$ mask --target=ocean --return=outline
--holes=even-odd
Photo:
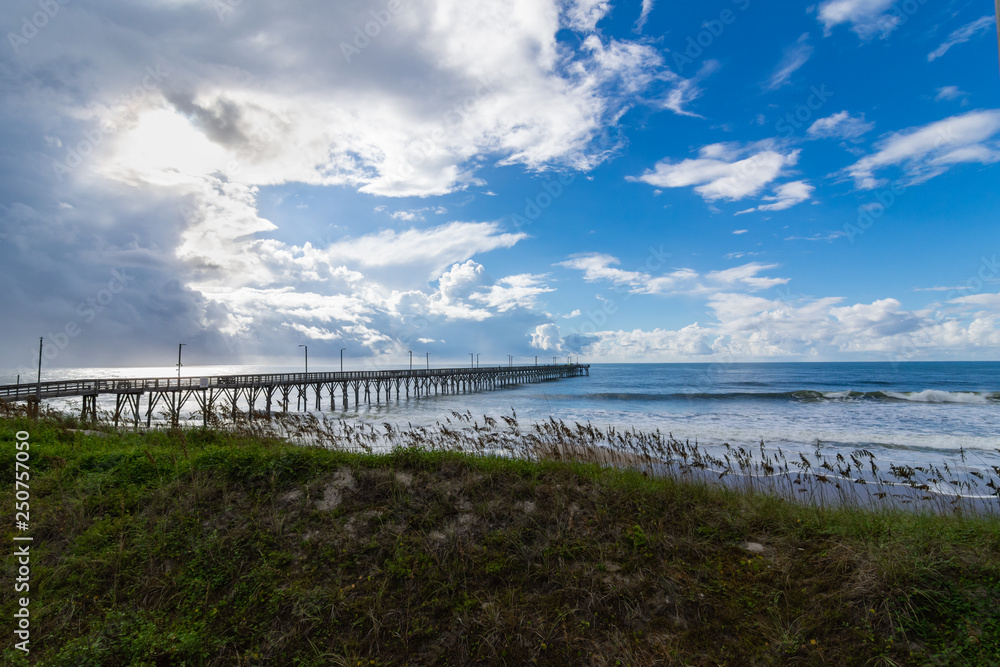
[[[908,465],[935,464],[965,456],[986,465],[1000,465],[1000,362],[854,363],[617,364],[591,364],[590,376],[523,385],[508,390],[394,400],[387,404],[330,412],[329,416],[351,420],[428,426],[449,419],[453,411],[497,418],[514,413],[522,424],[552,418],[575,422],[661,432],[711,449],[725,444],[773,448],[814,453],[818,446],[829,455],[866,448],[882,460]],[[91,377],[171,377],[171,368],[45,369],[43,380]],[[185,367],[185,373],[192,376],[243,373],[293,372],[299,369],[271,366]],[[79,398],[49,404],[78,411]],[[311,372],[330,371],[338,368],[311,364]],[[5,372],[0,382],[14,382],[14,377]]]

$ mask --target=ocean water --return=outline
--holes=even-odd
[[[1000,465],[1000,362],[910,362],[902,363],[598,364],[591,364],[590,376],[523,385],[508,390],[404,399],[325,413],[332,417],[379,423],[430,425],[447,420],[453,411],[497,417],[514,413],[522,424],[553,418],[571,422],[662,432],[710,448],[732,445],[778,447],[791,451],[814,452],[818,446],[829,455],[862,448],[872,451],[880,460],[916,465],[966,457],[983,465]],[[166,377],[174,375],[169,368],[47,369],[43,379],[94,377]],[[286,372],[299,369],[270,366],[185,367],[185,375]],[[51,404],[78,410],[79,398]],[[2,374],[0,382],[13,382],[15,378]],[[338,370],[318,365],[310,371]]]

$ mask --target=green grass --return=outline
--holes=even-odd
[[[71,422],[54,418],[35,422],[16,416],[1,420],[3,507],[13,516],[14,436],[19,429],[31,433],[32,637],[30,661],[5,643],[5,665],[371,665],[440,664],[749,665],[753,664],[1000,665],[1000,520],[873,508],[805,506],[770,496],[587,463],[514,459],[403,447],[382,455],[297,446],[275,438],[208,430],[88,435],[70,431]],[[14,592],[5,585],[0,614],[11,619],[15,609]],[[16,565],[7,554],[4,579],[12,582]],[[743,548],[746,541],[765,545],[760,555]],[[10,546],[14,530],[7,526],[1,539]]]

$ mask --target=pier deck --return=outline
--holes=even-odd
[[[160,407],[173,424],[178,424],[183,406],[193,397],[205,424],[217,405],[227,405],[235,417],[242,399],[249,414],[254,415],[258,401],[262,402],[264,412],[270,418],[273,406],[287,413],[291,399],[295,397],[297,409],[308,409],[311,397],[316,410],[322,409],[323,396],[329,397],[329,410],[337,409],[337,394],[341,395],[341,409],[348,409],[353,394],[353,405],[371,404],[373,395],[376,403],[396,397],[414,397],[498,389],[520,384],[589,375],[589,364],[553,364],[549,365],[399,370],[389,370],[161,378],[97,379],[68,380],[0,386],[0,401],[26,401],[36,411],[41,400],[79,396],[83,399],[82,416],[83,420],[96,419],[98,395],[114,395],[115,401],[114,422],[130,417],[136,427],[140,421],[144,396],[146,425],[150,426],[155,408]]]

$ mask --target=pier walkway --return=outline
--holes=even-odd
[[[329,399],[329,410],[336,410],[338,394],[342,409],[348,409],[351,396],[355,407],[393,398],[425,396],[507,388],[513,385],[589,375],[589,364],[548,365],[400,370],[388,370],[166,378],[104,379],[80,379],[0,386],[0,401],[27,401],[31,409],[37,411],[40,401],[55,398],[78,397],[83,398],[82,419],[96,420],[98,395],[115,396],[114,420],[116,427],[121,419],[130,419],[137,428],[144,411],[146,426],[150,426],[157,406],[173,424],[178,424],[183,406],[193,398],[205,425],[217,406],[226,406],[236,416],[241,400],[250,416],[254,415],[260,402],[267,417],[271,416],[273,407],[287,413],[293,396],[298,409],[307,409],[312,398],[316,410],[321,410],[324,397]]]

